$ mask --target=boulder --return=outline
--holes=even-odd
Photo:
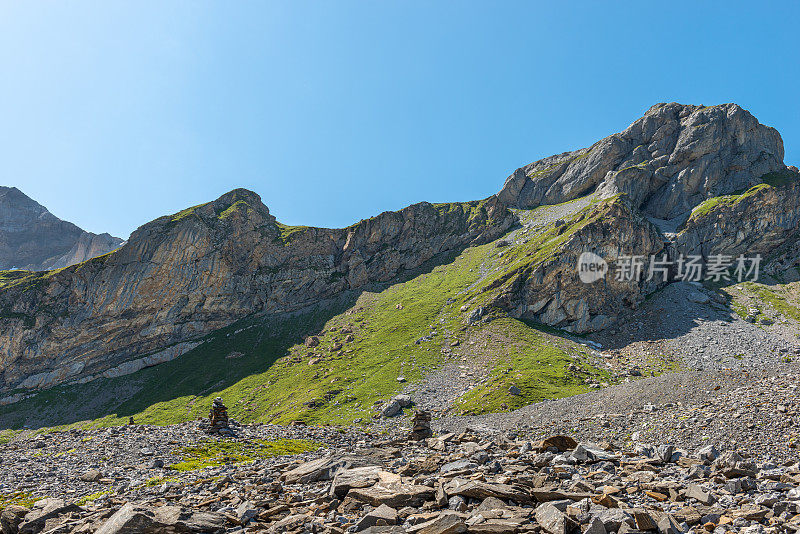
[[[149,507],[127,503],[101,525],[95,534],[157,534],[166,532],[183,533],[217,532],[223,530],[226,525],[225,517],[221,514],[189,511],[173,506]]]
[[[468,528],[467,525],[461,517],[453,513],[444,513],[430,521],[415,526],[408,530],[409,533],[416,534],[458,534],[467,532]]]
[[[350,462],[341,458],[329,457],[325,457],[313,461],[307,462],[283,474],[282,479],[288,483],[300,483],[302,484],[332,479],[338,470],[349,467]]]
[[[354,488],[349,491],[347,495],[348,497],[377,507],[383,504],[395,508],[400,508],[406,506],[419,506],[425,501],[433,498],[435,494],[435,489],[427,486],[404,484],[378,484],[367,488]]]
[[[0,531],[3,534],[17,534],[19,525],[23,522],[25,517],[30,511],[29,509],[22,506],[12,504],[5,507],[0,512]]]
[[[95,482],[101,479],[103,476],[100,470],[96,469],[89,469],[89,470],[80,475],[80,480],[86,482]]]
[[[398,400],[393,398],[384,405],[381,410],[381,414],[385,417],[393,417],[397,415],[402,412],[402,407],[398,401]]]
[[[536,520],[547,533],[554,534],[571,534],[578,531],[578,524],[571,519],[552,503],[543,503],[536,508],[535,515]]]
[[[374,485],[379,482],[387,483],[400,483],[400,475],[385,471],[376,466],[368,466],[341,470],[335,476],[331,485],[330,494],[343,499],[352,488],[366,488]]]
[[[355,532],[360,532],[365,530],[370,527],[379,526],[389,526],[397,524],[397,511],[389,506],[382,504],[362,518],[358,522],[355,526]]]

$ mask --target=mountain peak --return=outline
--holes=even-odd
[[[529,208],[544,204],[557,204],[597,190],[605,197],[624,192],[636,206],[652,217],[670,219],[684,215],[705,199],[733,192],[759,183],[763,175],[785,169],[783,142],[777,130],[759,123],[753,115],[736,104],[730,103],[713,106],[687,105],[672,102],[654,105],[624,131],[604,138],[588,148],[549,157],[518,169],[507,180],[498,197],[511,207]]]
[[[92,257],[106,253],[118,247],[123,240],[109,236],[99,236],[85,231],[73,224],[55,217],[43,206],[15,187],[0,186],[0,269],[21,268],[32,270],[44,270],[62,267],[87,260]]]
[[[244,203],[264,214],[269,216],[269,209],[263,203],[260,196],[256,193],[250,190],[243,188],[236,188],[222,195],[211,204],[216,212],[222,212],[229,209],[238,203]]]

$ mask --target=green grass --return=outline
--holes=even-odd
[[[551,224],[525,242],[503,249],[503,256],[498,261],[494,272],[476,292],[476,297],[483,302],[489,301],[494,294],[509,291],[520,276],[525,277],[537,266],[555,257],[562,246],[576,233],[588,225],[601,221],[617,209],[626,210],[624,202],[619,195],[603,200],[596,199],[565,221],[564,225],[557,227]]]
[[[217,209],[215,214],[217,219],[224,220],[232,216],[237,213],[241,213],[246,216],[250,214],[254,209],[247,201],[242,199],[241,191],[236,190],[231,192],[231,204]],[[174,224],[190,218],[196,218],[202,220],[197,211],[205,207],[213,204],[209,202],[193,206],[180,211],[168,217],[170,223]]]
[[[187,208],[175,214],[170,217],[170,222],[175,223],[179,222],[185,219],[196,216],[196,210],[206,205],[208,203],[205,203]]]
[[[497,357],[497,362],[487,383],[468,391],[454,407],[455,413],[468,414],[478,414],[513,410],[538,401],[575,395],[589,391],[584,379],[591,376],[599,381],[608,381],[608,372],[594,369],[587,361],[587,349],[581,345],[540,331],[514,319],[505,318],[493,321],[493,337],[499,337],[493,350]],[[510,395],[509,388],[513,385],[520,389],[521,395]],[[579,368],[578,372],[567,369],[570,363]]]
[[[3,445],[12,441],[22,432],[21,430],[9,429],[0,430],[0,445]]]
[[[3,289],[7,287],[11,287],[19,283],[23,279],[35,274],[33,271],[17,270],[7,270],[5,271],[0,271],[0,289]]]
[[[14,288],[21,288],[23,292],[36,287],[43,283],[46,279],[51,277],[56,271],[46,271],[42,272],[26,271],[2,271],[0,274],[0,290],[4,290]]]
[[[697,205],[691,212],[690,219],[695,219],[705,216],[718,207],[723,205],[734,206],[742,201],[766,191],[773,187],[767,183],[760,183],[742,192],[710,198]]]
[[[730,303],[730,306],[732,309],[740,318],[745,319],[749,315],[748,311],[748,307],[736,300],[732,300]]]
[[[182,448],[180,452],[182,460],[168,467],[177,471],[191,471],[208,467],[249,462],[269,457],[281,455],[291,455],[316,450],[321,446],[311,441],[283,439],[274,441],[262,440],[236,441],[228,440],[206,440],[191,446]],[[152,485],[160,484],[160,481]]]
[[[643,376],[647,371],[653,376],[658,376],[663,374],[682,371],[684,369],[680,360],[668,355],[663,354],[659,355],[648,355],[644,362]]]
[[[754,293],[763,301],[767,303],[776,311],[785,317],[792,319],[800,322],[800,283],[793,283],[784,285],[768,286],[767,285],[753,282],[747,282],[742,284],[745,288]]]
[[[224,220],[232,216],[237,213],[242,213],[246,216],[254,209],[246,202],[242,200],[237,200],[239,201],[234,202],[231,206],[224,210],[218,215],[218,219]]]

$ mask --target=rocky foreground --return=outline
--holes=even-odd
[[[582,396],[534,405],[508,415],[434,420],[434,436],[416,441],[402,428],[374,431],[325,427],[231,426],[234,437],[208,436],[206,422],[159,427],[141,425],[24,435],[0,447],[0,490],[6,503],[0,518],[3,533],[264,532],[284,533],[403,532],[418,533],[493,533],[606,534],[703,532],[756,534],[800,531],[800,466],[797,455],[796,430],[800,413],[796,394],[797,370],[789,366],[759,373],[688,373],[637,381]],[[261,456],[247,462],[247,448],[260,444],[307,444],[298,455]],[[211,467],[187,464],[186,445],[218,449]]]

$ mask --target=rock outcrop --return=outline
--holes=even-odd
[[[721,254],[736,256],[761,254],[765,259],[775,259],[776,255],[792,251],[796,247],[800,224],[800,174],[788,170],[775,176],[774,184],[762,183],[740,194],[730,195],[712,199],[697,207],[675,238],[676,253],[700,255],[706,258],[712,255]],[[800,255],[794,254],[793,261],[800,261]]]
[[[83,230],[71,223],[60,219],[51,214],[47,209],[28,197],[17,188],[0,186],[0,270],[16,268],[30,270],[42,270],[55,269],[72,265],[109,252],[119,247],[123,241],[106,233],[97,235]]]
[[[636,307],[648,293],[659,286],[659,278],[647,280],[646,266],[641,277],[621,278],[609,270],[603,277],[591,283],[581,282],[578,267],[580,255],[589,251],[610,265],[632,253],[657,256],[666,254],[665,242],[655,226],[651,223],[621,195],[585,208],[567,221],[559,221],[546,229],[538,240],[535,248],[527,256],[529,260],[508,271],[489,288],[497,291],[489,307],[500,309],[514,317],[532,320],[578,333],[600,330],[616,321],[623,311]]]
[[[605,138],[588,148],[549,157],[516,170],[507,180],[498,197],[510,207],[529,208],[544,204],[556,204],[583,196],[596,190],[606,197],[625,192],[634,205],[650,216],[662,219],[679,217],[707,198],[728,194],[758,184],[762,175],[783,170],[783,142],[777,130],[761,124],[748,112],[734,103],[708,107],[672,103],[655,105],[624,131]]]
[[[115,252],[60,271],[44,273],[13,273],[13,278],[0,279],[0,341],[0,388],[41,388],[68,381],[86,380],[125,368],[140,369],[150,354],[177,357],[183,351],[169,349],[194,346],[193,340],[251,314],[293,312],[371,283],[385,282],[442,254],[499,237],[513,224],[513,216],[494,197],[484,201],[459,204],[416,204],[397,212],[388,212],[343,229],[289,227],[279,224],[256,194],[239,188],[212,202],[152,221],[136,230],[126,244]],[[166,361],[160,356],[154,362]]]

